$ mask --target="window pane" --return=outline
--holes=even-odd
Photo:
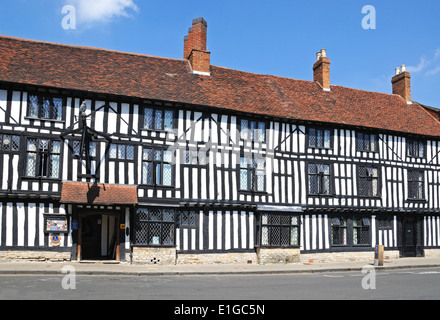
[[[168,164],[164,164],[163,167],[163,181],[162,185],[167,186],[171,186],[172,184],[172,165]]]
[[[53,104],[52,115],[52,119],[57,120],[61,120],[62,118],[62,113],[63,99],[59,98],[53,98]]]
[[[29,151],[36,152],[37,150],[37,139],[28,139],[27,144],[27,151]]]
[[[263,142],[265,141],[266,128],[266,124],[263,122],[259,122],[258,125],[258,138],[257,136],[258,141]]]
[[[109,155],[110,159],[116,159],[117,157],[117,145],[115,144],[110,144],[110,146]]]
[[[325,130],[324,133],[324,148],[330,148],[331,146],[331,134],[330,130]]]
[[[92,157],[96,157],[96,142],[90,142],[89,145],[89,156]]]
[[[310,128],[309,131],[309,146],[311,147],[315,147],[317,146],[316,141],[316,130],[314,128]]]
[[[34,95],[29,95],[28,104],[28,117],[32,117],[37,118],[38,116],[39,104],[39,100],[38,96]]]
[[[243,140],[249,139],[249,134],[248,120],[241,120],[241,139],[245,139]]]
[[[153,109],[149,108],[145,108],[144,111],[144,128],[147,129],[153,129]]]
[[[134,146],[127,146],[126,153],[126,159],[129,160],[134,160],[134,150],[135,150]]]
[[[155,129],[158,130],[163,130],[163,122],[162,124],[163,118],[163,114],[162,110],[156,110],[155,113]]]
[[[171,131],[173,130],[173,118],[174,114],[173,111],[167,110],[165,111],[164,126],[164,130]]]
[[[49,171],[48,176],[51,178],[59,178],[59,173],[60,159],[60,155],[51,155],[50,158],[49,167]]]
[[[2,143],[3,145],[2,150],[5,151],[10,151],[11,149],[11,136],[9,135],[5,135],[4,134]]]
[[[12,143],[11,150],[14,151],[19,151],[20,145],[20,137],[18,136],[12,136]]]
[[[153,183],[152,174],[152,163],[150,162],[143,162],[142,175],[142,180],[143,184],[147,184],[150,185]]]
[[[61,152],[61,142],[59,141],[53,141],[51,145],[51,153],[60,154]]]
[[[152,161],[153,159],[153,150],[151,149],[143,149],[143,160],[147,160]]]
[[[256,180],[256,191],[265,191],[265,175],[263,171],[257,171]]]
[[[240,189],[243,190],[248,190],[248,171],[245,169],[241,169],[240,172]]]
[[[125,159],[125,145],[118,145],[118,158],[121,159]]]
[[[45,98],[43,98],[42,113],[42,118],[46,118],[49,119],[50,117],[51,101],[49,99]]]
[[[35,177],[36,175],[36,163],[37,155],[34,153],[29,153],[27,154],[26,163],[26,176],[31,177]]]

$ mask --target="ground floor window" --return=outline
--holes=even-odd
[[[172,209],[145,208],[137,210],[136,218],[135,237],[135,242],[137,245],[160,246],[174,245],[175,216],[176,212]]]
[[[299,246],[299,234],[300,226],[299,228],[300,220],[298,216],[282,213],[262,213],[259,218],[259,222],[257,227],[259,240],[259,245],[273,247],[295,247]]]
[[[331,242],[332,246],[357,246],[368,245],[371,243],[370,228],[370,219],[366,217],[360,216],[333,216],[331,219]]]

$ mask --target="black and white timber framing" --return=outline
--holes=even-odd
[[[0,250],[53,250],[44,227],[44,215],[67,216],[70,230],[56,249],[71,252],[76,259],[79,232],[70,228],[81,212],[89,211],[118,213],[120,224],[125,223],[126,229],[120,232],[121,259],[127,259],[132,246],[159,245],[164,243],[137,243],[136,233],[139,228],[139,210],[154,208],[174,210],[174,220],[171,228],[172,238],[166,245],[175,246],[178,251],[200,253],[238,251],[252,251],[261,244],[262,215],[280,213],[298,217],[298,241],[288,245],[300,247],[302,253],[370,250],[380,244],[391,250],[403,250],[403,223],[407,216],[414,217],[417,225],[419,251],[428,248],[440,249],[440,139],[432,137],[411,136],[394,132],[375,131],[341,125],[333,126],[323,123],[309,123],[272,118],[256,118],[251,115],[161,101],[155,101],[22,86],[4,83],[0,87],[0,136],[19,136],[19,148],[13,151],[10,147],[0,149]],[[136,206],[88,205],[64,204],[60,202],[62,182],[76,181],[137,186],[139,202]],[[79,141],[81,135],[60,137],[78,121],[80,105],[86,101],[89,127],[110,136],[113,144],[131,146],[132,156],[111,156],[109,142],[101,137],[95,137],[89,173],[82,159],[75,156],[75,141]],[[26,171],[28,139],[43,139],[62,142],[57,157],[60,170],[52,175],[32,177]],[[146,148],[175,151],[169,185],[147,184],[144,177],[143,153]],[[29,95],[53,96],[63,99],[61,119],[52,120],[28,116]],[[265,161],[262,188],[241,190],[240,159],[245,155],[262,157]],[[173,131],[145,129],[144,108],[173,111]],[[309,164],[321,164],[329,166],[328,192],[311,193]],[[264,123],[264,139],[243,139],[241,124],[242,119]],[[371,195],[360,195],[360,167],[378,169],[372,176],[377,182]],[[331,138],[329,147],[308,147],[310,128],[328,130]],[[377,134],[377,151],[357,151],[357,133]],[[423,194],[416,198],[409,198],[409,172],[420,172]],[[336,245],[332,234],[334,221],[340,227],[341,217],[347,221],[344,237],[349,237]],[[414,140],[421,141],[424,147],[423,157],[409,156],[407,143]],[[367,234],[361,243],[353,243],[355,220],[363,222]],[[191,223],[181,223],[179,211],[193,212]],[[190,151],[202,152],[206,158],[185,158]]]

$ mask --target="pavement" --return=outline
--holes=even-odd
[[[361,272],[366,265],[370,267],[374,265],[374,260],[367,261],[320,263],[305,263],[266,265],[250,264],[220,264],[200,265],[196,264],[174,265],[132,265],[128,263],[119,263],[107,261],[87,262],[67,262],[63,263],[55,262],[0,262],[0,275],[61,275],[72,274],[72,270],[77,275],[97,275],[132,276],[184,276],[235,275],[254,275],[312,273],[347,272]],[[399,259],[385,260],[383,266],[375,266],[376,271],[385,270],[434,268],[440,268],[440,258],[401,258]]]

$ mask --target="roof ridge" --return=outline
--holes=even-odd
[[[185,61],[185,59],[163,57],[151,55],[140,53],[136,53],[118,50],[112,49],[101,48],[89,46],[66,44],[56,42],[40,40],[29,39],[4,35],[0,35],[0,39],[5,39],[17,41],[26,42],[37,44],[49,45],[53,46],[71,48],[92,51],[98,51],[115,53],[120,54],[131,55],[141,57],[169,60],[181,61]]]

